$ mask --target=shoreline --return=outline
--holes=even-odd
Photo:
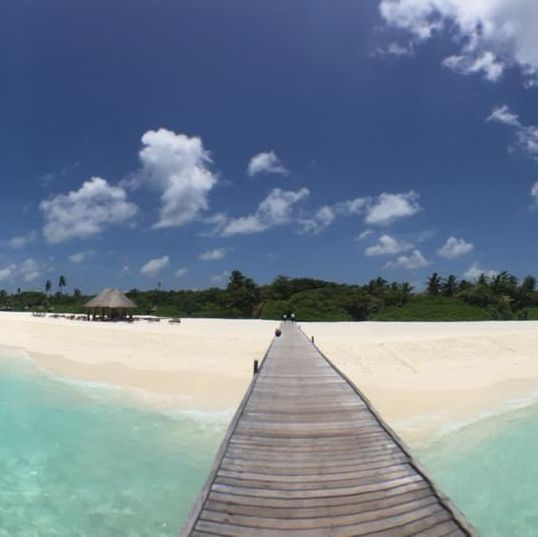
[[[538,323],[489,323],[300,323],[306,334],[315,336],[316,343],[335,365],[347,375],[371,401],[383,417],[410,446],[422,448],[445,434],[487,417],[538,403],[538,351]],[[274,334],[275,321],[186,319],[180,325],[96,323],[58,319],[33,318],[30,314],[0,313],[0,344],[23,350],[38,367],[62,379],[117,387],[142,404],[168,412],[214,413],[232,417],[252,377],[252,362],[265,354]]]
[[[132,393],[148,404],[161,407],[206,411],[228,411],[237,407],[252,377],[252,361],[264,355],[273,336],[275,322],[264,321],[255,325],[244,324],[240,321],[217,321],[202,319],[183,321],[180,326],[166,323],[103,323],[44,318],[35,318],[25,313],[0,313],[0,344],[23,351],[40,368],[62,378],[113,385]]]

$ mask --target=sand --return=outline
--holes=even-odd
[[[517,405],[528,404],[538,399],[538,322],[488,322],[484,323],[301,323],[302,328],[337,366],[355,382],[397,432],[413,445],[423,444],[443,432],[492,413]],[[132,324],[112,323],[92,323],[62,319],[34,318],[30,314],[0,313],[0,344],[24,349],[41,367],[65,377],[114,384],[131,391],[152,404],[164,404],[187,409],[229,411],[238,405],[252,377],[253,360],[263,357],[278,323],[269,321],[186,319],[179,325],[141,322]]]
[[[36,318],[26,313],[0,313],[0,344],[24,350],[43,368],[64,377],[116,385],[130,390],[150,403],[196,410],[229,410],[237,407],[252,377],[253,360],[263,358],[279,323],[267,321],[210,320],[206,319],[183,320],[181,324],[170,324],[165,320],[155,324],[142,321],[131,324],[76,321],[62,318]]]
[[[412,444],[428,442],[439,435],[484,417],[538,401],[538,322],[391,323],[303,323],[304,331],[315,338],[316,345],[359,387],[396,431]]]

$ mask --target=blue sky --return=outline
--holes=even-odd
[[[538,94],[536,89],[538,61],[538,9],[533,0],[348,0],[244,1],[170,0],[16,1],[5,5],[0,30],[2,185],[0,201],[0,288],[42,288],[45,280],[65,273],[69,284],[90,293],[104,286],[132,287],[199,288],[221,284],[235,267],[263,283],[280,274],[362,283],[377,275],[421,284],[433,270],[471,278],[484,271],[509,270],[519,275],[536,271],[538,253],[534,247],[538,218]]]

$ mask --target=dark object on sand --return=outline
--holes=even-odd
[[[275,331],[275,335],[276,337],[280,337],[281,333],[281,330],[280,329],[276,329]]]

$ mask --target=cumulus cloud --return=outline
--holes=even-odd
[[[10,264],[2,268],[0,268],[0,281],[2,281],[7,280],[11,278],[16,274],[17,267],[18,266],[14,264]]]
[[[304,215],[298,220],[299,228],[299,232],[305,234],[316,234],[322,231],[331,225],[335,221],[337,217],[342,216],[347,217],[363,213],[365,208],[369,201],[369,198],[356,198],[328,205],[323,206],[312,214],[305,216]]]
[[[369,225],[388,225],[399,219],[412,216],[421,210],[418,194],[413,191],[405,193],[383,193],[376,197],[359,197],[324,206],[312,212],[303,210],[299,213],[295,210],[295,206],[309,195],[310,191],[306,187],[296,191],[286,191],[275,187],[254,212],[246,216],[235,218],[231,218],[222,213],[215,214],[204,220],[213,226],[213,234],[224,236],[258,233],[281,225],[293,223],[298,226],[298,232],[304,234],[317,234],[331,225],[339,217],[348,217],[356,215],[364,215],[365,223]]]
[[[487,269],[480,267],[478,263],[474,262],[463,274],[463,278],[469,280],[477,280],[480,276],[484,275],[489,278],[495,277],[499,272],[491,269]]]
[[[12,237],[9,241],[9,245],[13,248],[17,249],[21,249],[27,246],[36,240],[38,234],[34,231],[27,234]]]
[[[31,282],[37,279],[41,276],[42,270],[40,264],[35,260],[31,258],[27,258],[19,267],[19,271],[25,282]]]
[[[41,276],[42,272],[42,267],[39,262],[32,258],[28,258],[19,265],[13,264],[8,265],[0,269],[0,281],[12,279],[16,277],[20,277],[26,282],[33,282]]]
[[[87,238],[101,233],[106,227],[116,224],[123,224],[131,220],[137,212],[137,207],[128,201],[126,193],[123,188],[111,185],[104,179],[95,177],[83,183],[79,189],[68,193],[57,195],[41,202],[40,206],[45,222],[42,232],[49,243],[59,243],[76,238]]]
[[[82,251],[71,254],[69,257],[70,262],[74,264],[80,264],[87,260],[93,256],[95,252],[94,250],[85,250],[87,251]]]
[[[205,261],[212,261],[224,259],[225,255],[226,257],[227,249],[225,248],[217,248],[210,250],[206,251],[198,255],[198,259]]]
[[[317,234],[331,225],[336,218],[335,210],[329,206],[324,206],[308,217],[299,219],[300,233],[309,234]]]
[[[407,242],[398,240],[389,235],[383,234],[378,240],[376,244],[366,249],[365,254],[370,257],[374,256],[395,255],[409,250],[413,248],[413,245]]]
[[[211,282],[217,284],[221,284],[228,279],[230,275],[230,271],[223,271],[223,272],[212,276],[211,278]]]
[[[419,195],[413,191],[405,193],[382,193],[367,206],[365,221],[369,225],[388,225],[399,219],[412,216],[419,212],[421,209],[419,202]]]
[[[247,170],[248,175],[252,177],[253,176],[260,173],[273,174],[286,175],[289,173],[273,150],[266,152],[262,152],[253,156],[249,162]]]
[[[464,239],[451,236],[447,240],[443,247],[438,250],[439,255],[447,259],[453,259],[459,257],[469,253],[474,249],[474,245],[465,241]]]
[[[180,267],[182,268],[178,268],[175,273],[175,276],[179,278],[183,277],[188,273],[188,269],[184,267]]]
[[[531,158],[538,159],[538,126],[531,125],[527,126],[523,125],[520,120],[518,115],[511,112],[508,106],[504,105],[494,109],[486,121],[500,123],[512,127],[516,136],[516,145]]]
[[[496,58],[496,56],[492,53],[488,51],[477,56],[455,55],[448,57],[443,60],[443,65],[461,74],[472,74],[482,72],[487,80],[494,82],[500,79],[504,71],[504,64]]]
[[[398,256],[396,260],[388,263],[384,266],[387,268],[402,268],[412,270],[423,268],[429,265],[430,263],[422,254],[419,250],[414,250],[408,255],[404,255]]]
[[[333,207],[336,213],[344,216],[348,216],[357,215],[363,213],[366,206],[369,202],[369,198],[365,197],[360,197],[336,203]]]
[[[159,258],[155,258],[150,260],[141,267],[140,272],[142,275],[150,277],[156,276],[158,273],[168,266],[170,261],[169,257],[165,255],[165,256]]]
[[[161,192],[161,203],[158,221],[154,224],[154,228],[180,227],[196,219],[209,207],[209,193],[217,183],[217,177],[209,168],[211,161],[209,153],[203,146],[201,139],[197,137],[191,137],[162,129],[147,131],[142,137],[143,147],[139,154],[142,168],[130,183],[135,186],[146,185]]]
[[[271,228],[284,225],[293,221],[293,214],[294,206],[309,195],[309,191],[306,187],[296,191],[286,191],[279,188],[275,188],[269,194],[260,204],[255,212],[247,216],[236,218],[229,218],[224,215],[218,215],[218,218],[214,218],[215,228],[215,232],[223,236],[231,236],[241,234],[249,234],[261,232]]]
[[[411,43],[416,44],[427,41],[444,30],[450,33],[459,48],[458,53],[444,61],[445,65],[463,74],[482,73],[489,81],[496,81],[501,77],[506,67],[518,66],[531,85],[535,82],[538,66],[538,34],[535,29],[538,18],[538,3],[534,0],[380,0],[380,13],[388,25],[408,33]]]

